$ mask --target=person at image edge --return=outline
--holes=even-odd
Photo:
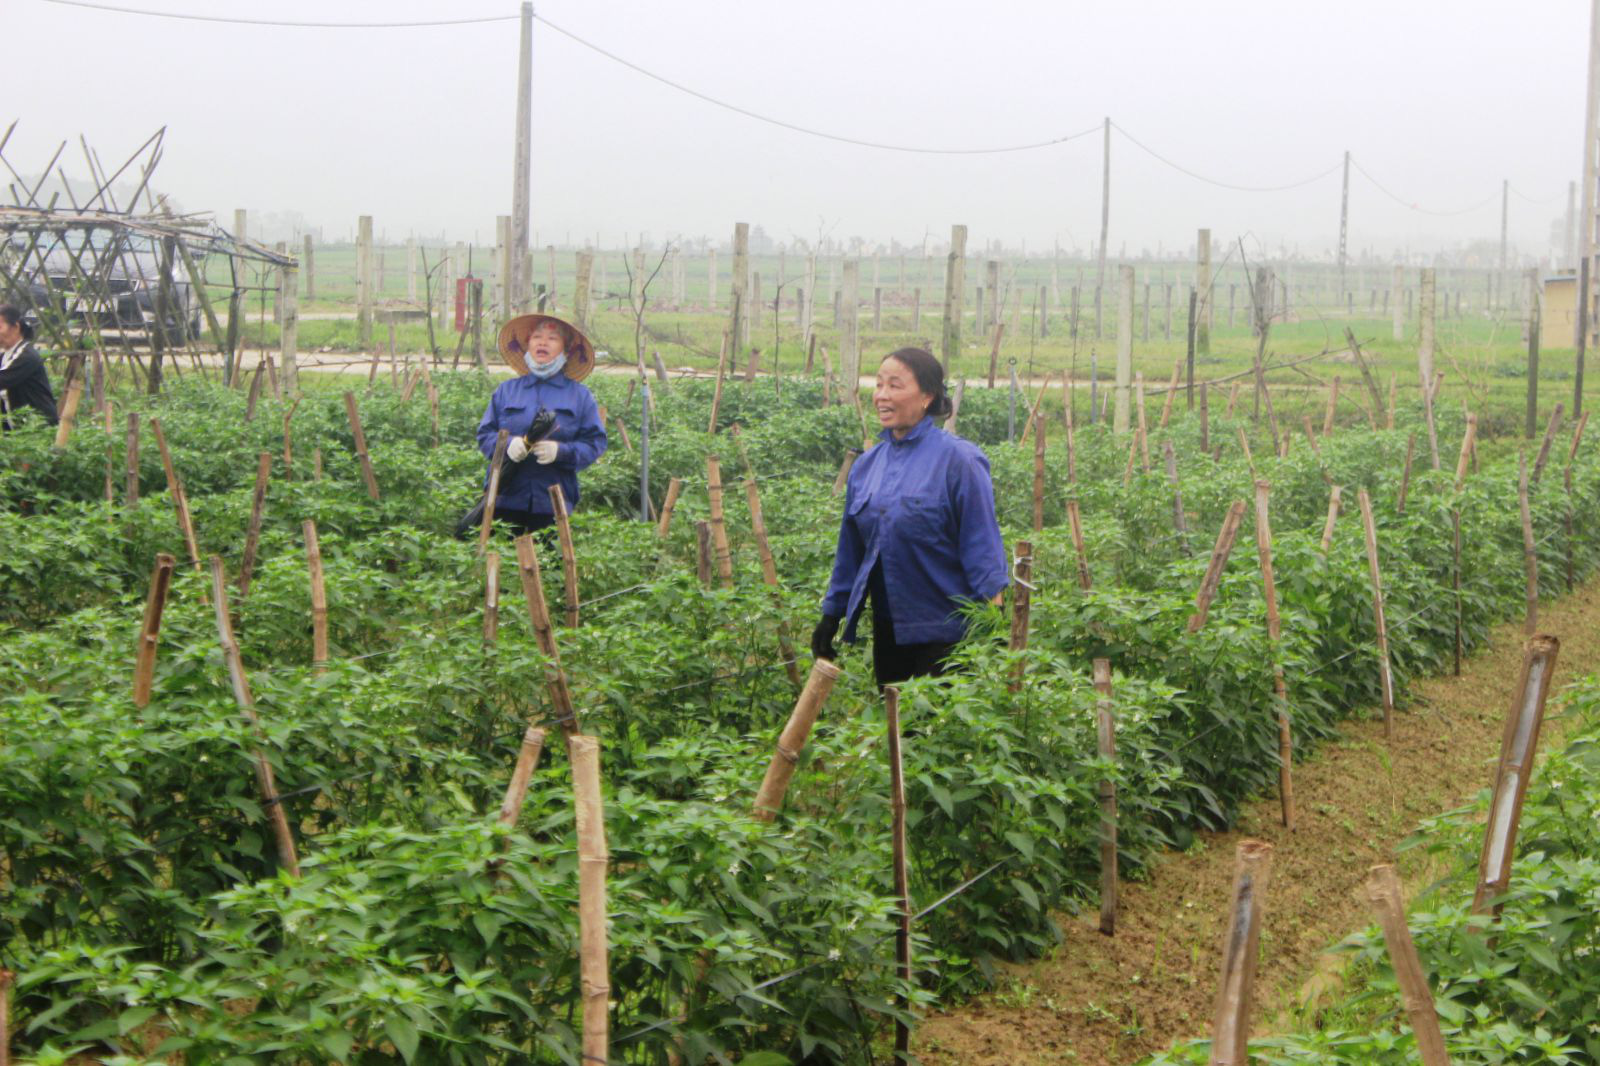
[[[58,422],[58,415],[45,364],[32,343],[34,333],[33,325],[25,320],[21,311],[13,304],[0,305],[0,392],[4,397],[0,410],[5,430],[11,428],[9,415],[23,407],[34,407],[52,426]]]

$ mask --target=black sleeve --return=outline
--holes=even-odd
[[[24,406],[32,406],[41,413],[51,425],[56,423],[58,415],[45,364],[34,348],[29,345],[10,366],[0,372],[0,390],[7,392],[10,409],[15,412]]]

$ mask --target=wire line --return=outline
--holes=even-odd
[[[517,21],[521,15],[506,15],[406,22],[328,22],[229,17],[132,8],[83,0],[44,0],[48,3],[130,15],[225,24],[302,28],[377,29],[433,27]]]
[[[1162,163],[1192,178],[1211,185],[1236,191],[1253,192],[1271,192],[1292,190],[1316,182],[1340,169],[1342,160],[1325,170],[1305,179],[1287,184],[1268,186],[1247,186],[1216,180],[1189,169],[1162,155],[1140,141],[1116,122],[1111,122],[1112,127],[1135,145]]]
[[[1389,198],[1413,211],[1433,216],[1444,217],[1461,215],[1476,211],[1493,202],[1499,193],[1492,194],[1488,197],[1468,207],[1456,210],[1442,211],[1422,207],[1416,203],[1404,199],[1391,191],[1361,166],[1358,160],[1352,154],[1351,165]]]

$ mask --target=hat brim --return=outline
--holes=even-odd
[[[512,318],[501,327],[498,337],[498,347],[505,363],[519,376],[529,373],[525,359],[527,338],[536,326],[544,322],[557,323],[571,332],[572,340],[566,350],[566,361],[562,372],[573,381],[582,381],[592,372],[596,363],[593,345],[584,333],[573,324],[555,316],[537,313],[529,313]]]

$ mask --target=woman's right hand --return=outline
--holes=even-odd
[[[816,659],[836,660],[837,653],[833,643],[842,619],[840,616],[824,614],[815,628],[811,640],[811,649]]]
[[[507,445],[506,454],[513,462],[521,462],[529,455],[529,448],[524,437],[519,435],[511,437]]]

